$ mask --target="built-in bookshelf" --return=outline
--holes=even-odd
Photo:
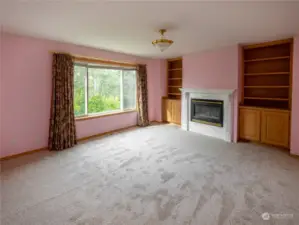
[[[182,58],[177,58],[173,59],[168,59],[167,62],[167,86],[168,94],[167,94],[169,99],[181,99],[181,93],[180,89],[182,86]]]
[[[242,104],[246,106],[252,106],[282,109],[291,109],[291,99],[292,77],[292,39],[286,39],[288,40],[283,40],[264,43],[245,46],[243,48],[243,59],[242,63],[243,69],[243,80]]]

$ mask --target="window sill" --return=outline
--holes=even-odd
[[[129,110],[117,112],[114,112],[102,114],[93,115],[85,116],[77,117],[76,116],[75,121],[80,121],[93,119],[105,117],[109,116],[113,116],[123,114],[134,112],[138,112],[137,111],[136,109],[132,110]]]

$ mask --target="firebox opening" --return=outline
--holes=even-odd
[[[219,100],[196,99],[195,99],[191,99],[191,121],[220,127],[223,127],[223,101]]]

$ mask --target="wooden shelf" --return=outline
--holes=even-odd
[[[167,71],[166,69],[167,75],[167,85],[166,87],[168,91],[168,93],[167,95],[169,99],[181,99],[181,93],[179,89],[180,88],[182,88],[182,73],[183,67],[182,58],[176,58],[172,59],[168,59],[167,62]]]
[[[168,69],[168,71],[181,71],[183,69],[181,68],[175,68],[171,69]]]
[[[289,56],[283,56],[279,57],[275,57],[263,58],[256,59],[244,60],[245,64],[247,62],[257,62],[262,61],[277,60],[284,59],[288,59],[291,57]]]
[[[288,88],[291,86],[244,86],[244,88]]]
[[[240,68],[243,73],[241,80],[241,105],[244,106],[240,108],[239,115],[239,139],[242,139],[289,148],[289,127],[292,122],[290,120],[290,114],[292,106],[292,65],[293,43],[293,39],[281,40],[251,45],[242,47],[242,64]]]
[[[181,80],[183,78],[167,78],[170,80]]]
[[[289,72],[268,72],[266,73],[246,73],[243,75],[248,76],[253,76],[268,75],[287,75],[291,73]]]
[[[274,46],[287,44],[292,43],[293,39],[291,38],[287,38],[289,39],[279,40],[278,40],[266,42],[255,44],[248,45],[243,47],[243,49],[247,50],[254,49],[270,47]]]
[[[289,101],[289,99],[287,98],[271,98],[257,97],[244,97],[244,99],[260,100],[264,100],[279,101]]]
[[[176,95],[180,96],[182,94],[180,93],[167,93],[170,95]]]

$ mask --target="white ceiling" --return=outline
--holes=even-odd
[[[242,1],[234,2],[184,1],[171,1],[163,0],[157,1],[125,0],[1,0],[1,22],[5,31],[15,33],[61,41],[147,57],[162,58],[178,56],[193,52],[241,43],[250,43],[283,38],[292,36],[299,32],[299,2],[269,2],[256,2]],[[163,53],[152,46],[151,41],[159,37],[158,28],[168,28],[166,36],[174,41],[173,46]]]

